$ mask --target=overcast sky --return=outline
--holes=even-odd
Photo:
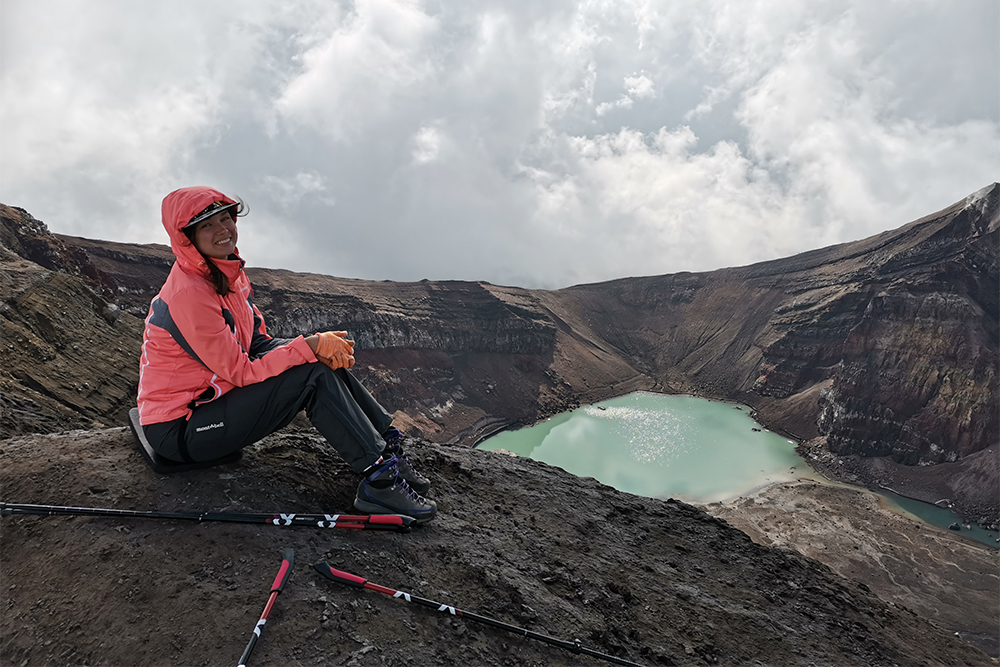
[[[1000,179],[1000,4],[995,0],[604,0],[409,1],[251,0],[0,0],[0,202],[24,208],[55,232],[123,242],[168,242],[158,214],[163,195],[178,187],[204,183],[245,199],[252,211],[240,224],[240,251],[251,265],[378,280],[462,279],[532,287],[558,287],[619,277],[705,270],[747,264],[876,234],[934,212]]]

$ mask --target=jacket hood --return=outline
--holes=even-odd
[[[164,198],[162,204],[162,222],[169,236],[173,253],[184,270],[207,276],[208,270],[205,260],[193,244],[182,230],[192,218],[214,202],[221,201],[228,203],[236,203],[236,201],[217,190],[206,186],[192,186],[173,191]]]

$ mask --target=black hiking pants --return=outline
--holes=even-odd
[[[161,456],[175,461],[198,462],[214,460],[241,449],[284,427],[304,408],[312,423],[357,473],[377,461],[385,445],[382,435],[391,425],[391,417],[351,373],[344,369],[333,370],[321,363],[309,363],[294,367],[279,375],[255,384],[233,389],[219,398],[195,408],[190,418],[143,426],[149,443]]]

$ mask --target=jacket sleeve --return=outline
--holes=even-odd
[[[254,323],[252,339],[248,354],[251,359],[257,359],[277,348],[285,345],[295,339],[273,338],[268,335],[264,321],[263,316],[251,299],[248,299],[254,318]]]
[[[193,290],[175,296],[170,309],[174,322],[198,360],[219,377],[238,387],[254,384],[278,375],[292,367],[317,361],[304,338],[300,336],[283,345],[277,346],[266,355],[253,359],[240,343],[223,317],[220,305]]]

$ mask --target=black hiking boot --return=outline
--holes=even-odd
[[[403,434],[397,429],[390,427],[383,436],[387,443],[382,455],[387,458],[396,456],[399,474],[407,483],[412,490],[421,495],[426,494],[431,485],[431,481],[415,470],[402,448]]]
[[[359,485],[354,503],[355,508],[364,512],[380,514],[399,514],[412,517],[418,524],[429,521],[436,515],[436,503],[432,500],[427,500],[413,490],[399,473],[398,459],[394,457],[380,463],[366,475]]]

